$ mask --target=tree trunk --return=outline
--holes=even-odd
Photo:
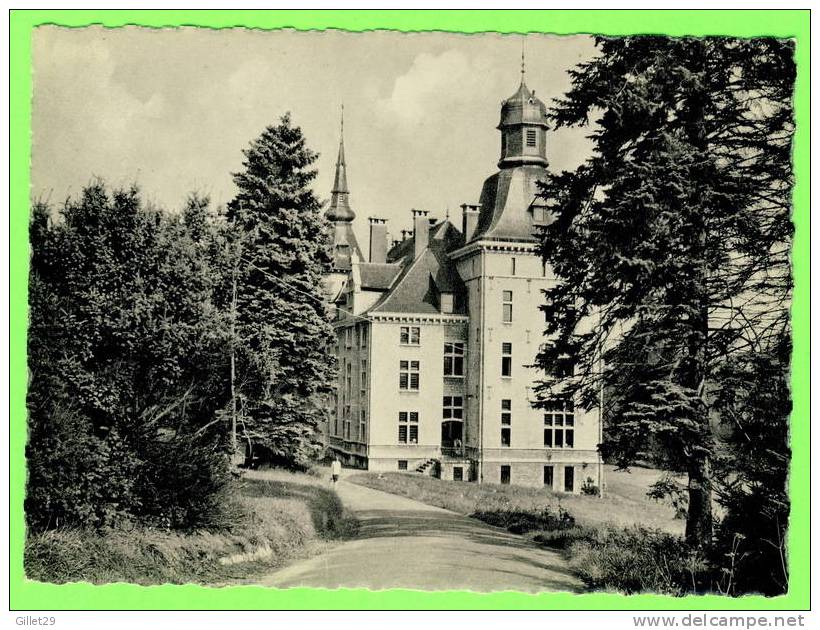
[[[236,262],[232,270],[232,287],[230,337],[230,395],[231,399],[230,403],[231,407],[231,457],[232,461],[237,459],[238,455],[237,426],[237,413],[235,383],[236,377],[235,341],[236,337],[236,311],[237,291]]]
[[[709,403],[708,398],[706,348],[708,341],[708,310],[705,299],[701,298],[697,326],[699,330],[692,335],[689,350],[690,369],[684,384],[698,393],[700,398],[699,433],[696,437],[696,443],[689,445],[692,451],[688,464],[688,493],[689,501],[685,534],[686,542],[697,548],[705,548],[711,545],[713,536],[711,461],[712,433],[709,414]],[[704,272],[702,282],[704,287],[706,274]]]
[[[688,473],[688,493],[689,501],[685,531],[685,536],[687,543],[694,547],[703,548],[711,544],[713,532],[712,506],[711,467],[709,455],[705,455],[700,458],[696,458],[691,462]]]

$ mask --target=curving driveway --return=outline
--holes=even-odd
[[[364,587],[372,590],[392,588],[431,590],[461,589],[482,592],[509,590],[528,592],[553,591],[581,592],[583,585],[568,569],[565,560],[556,552],[537,547],[523,538],[459,514],[402,497],[363,487],[341,480],[336,488],[344,504],[361,521],[358,539],[343,543],[323,554],[291,565],[267,576],[257,583],[280,588],[302,586],[331,588],[346,587]]]

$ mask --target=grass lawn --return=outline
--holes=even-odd
[[[336,494],[330,489],[326,478],[278,470],[247,471],[241,479],[233,483],[226,499],[223,527],[216,531],[177,532],[139,527],[102,532],[80,529],[56,530],[29,536],[25,551],[26,574],[30,579],[57,583],[80,581],[96,583],[129,582],[144,584],[177,583],[229,584],[247,581],[276,569],[294,559],[319,553],[335,541],[355,535],[356,523],[344,510]]]
[[[616,526],[640,526],[661,530],[670,534],[683,535],[685,521],[675,518],[675,511],[671,506],[649,499],[646,495],[648,488],[661,474],[658,470],[634,468],[629,472],[615,472],[614,467],[606,466],[604,497],[556,493],[540,488],[529,488],[507,485],[444,481],[430,477],[405,473],[364,473],[353,475],[349,478],[351,482],[403,496],[468,515],[478,512],[505,511],[538,512],[546,507],[557,511],[559,506],[573,516],[578,525],[592,527],[610,524]]]

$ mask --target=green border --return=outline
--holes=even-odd
[[[808,610],[810,606],[809,453],[809,295],[809,119],[810,12],[806,10],[563,10],[532,11],[408,10],[394,11],[292,10],[272,11],[116,10],[13,10],[10,15],[10,569],[10,606],[11,610],[214,609],[619,609]],[[461,592],[428,593],[400,590],[373,592],[365,590],[279,590],[254,587],[206,588],[192,585],[145,587],[122,584],[95,586],[88,584],[53,585],[27,581],[23,574],[24,518],[23,512],[26,428],[25,397],[27,376],[26,355],[30,129],[30,37],[33,27],[48,23],[76,27],[97,24],[112,27],[135,24],[154,27],[192,25],[216,28],[243,26],[265,29],[290,27],[303,30],[334,28],[355,31],[382,29],[413,31],[590,33],[620,35],[651,32],[678,35],[778,36],[797,40],[796,133],[794,149],[796,184],[794,192],[795,210],[793,325],[794,338],[792,439],[793,453],[790,489],[792,504],[790,539],[791,589],[787,595],[771,599],[755,596],[733,599],[714,596],[675,598],[647,595],[629,597],[610,594],[575,595],[556,593],[532,595],[511,592],[488,594]]]

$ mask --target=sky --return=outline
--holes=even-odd
[[[319,153],[315,191],[322,200],[329,199],[338,147],[340,106],[344,102],[344,136],[351,205],[357,215],[353,227],[366,250],[367,216],[386,217],[392,237],[411,225],[411,208],[426,209],[440,219],[448,212],[459,226],[461,203],[477,203],[483,180],[497,170],[500,148],[498,125],[501,101],[515,93],[520,81],[522,41],[526,55],[526,83],[548,105],[570,87],[567,70],[596,54],[590,37],[572,36],[371,32],[360,33],[196,29],[101,28],[68,29],[44,25],[33,36],[33,77],[31,197],[58,205],[98,176],[112,186],[138,185],[147,201],[177,211],[191,191],[208,194],[215,204],[226,204],[236,192],[230,174],[242,169],[242,148],[288,110],[305,135],[309,147]],[[588,129],[565,129],[549,132],[547,154],[553,171],[573,168],[589,154]]]

